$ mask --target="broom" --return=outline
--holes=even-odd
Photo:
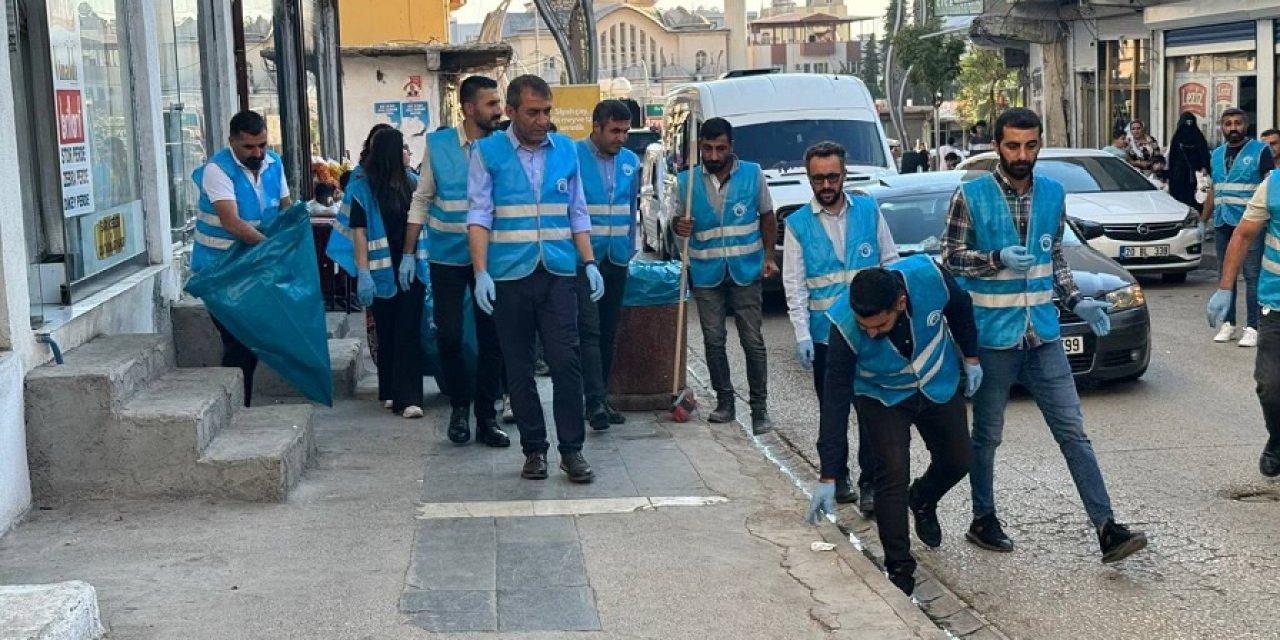
[[[685,335],[687,282],[686,273],[689,261],[688,249],[689,236],[681,238],[681,260],[678,307],[677,313],[675,353],[673,369],[672,417],[675,422],[687,422],[697,407],[696,395],[690,388],[680,388],[682,357],[685,348],[684,339]],[[696,119],[690,111],[686,129],[687,147],[687,181],[684,205],[683,219],[692,220],[692,201],[694,180],[701,178],[696,173],[699,158],[696,152]]]

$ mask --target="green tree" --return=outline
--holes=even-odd
[[[881,83],[881,61],[879,40],[873,30],[861,55],[862,61],[861,79],[866,83],[874,98],[882,98],[884,93]]]
[[[898,13],[901,0],[889,0],[885,16],[885,23],[886,33],[891,37],[897,29],[898,25]],[[903,15],[904,19],[909,18],[909,14]]]
[[[1006,68],[1002,56],[997,49],[971,49],[961,60],[958,80],[961,88],[960,99],[960,115],[965,121],[972,122],[979,120],[994,121],[1002,109],[998,99],[1004,92],[1017,88],[1017,72]]]
[[[960,74],[960,60],[966,49],[965,39],[953,36],[937,36],[938,27],[936,19],[927,24],[903,26],[893,36],[896,65],[903,69],[911,68],[909,79],[913,84],[925,88],[931,97],[946,91]]]

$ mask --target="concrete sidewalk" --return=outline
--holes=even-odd
[[[277,505],[201,502],[105,502],[36,506],[29,520],[0,541],[0,585],[81,579],[95,585],[110,638],[422,638],[446,631],[449,637],[556,638],[938,638],[944,635],[865,558],[847,547],[831,553],[811,551],[811,542],[839,536],[829,524],[817,530],[802,523],[803,498],[736,425],[668,424],[660,414],[630,414],[628,423],[603,434],[589,433],[585,454],[596,470],[596,483],[572,486],[554,465],[548,481],[521,481],[518,444],[507,450],[451,445],[443,435],[447,409],[437,395],[424,420],[402,420],[367,400],[350,400],[316,413],[319,467],[309,470],[287,503]]]

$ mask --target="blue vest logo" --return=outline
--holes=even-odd
[[[865,242],[859,245],[858,252],[859,256],[863,258],[869,258],[872,254],[872,248],[870,243]]]
[[[939,310],[935,310],[929,314],[927,319],[927,323],[929,327],[933,327],[938,325],[942,318],[942,312]]]
[[[743,203],[736,203],[733,208],[734,215],[740,217],[744,215],[746,211],[746,205]]]
[[[634,172],[634,167],[629,164],[622,164],[622,171],[625,176],[632,176]]]
[[[1242,157],[1241,161],[1243,165],[1248,166],[1253,164],[1254,160],[1253,156],[1247,156],[1243,158]]]
[[[1040,249],[1044,252],[1050,252],[1052,248],[1053,244],[1053,236],[1049,234],[1045,234],[1040,237],[1039,243]]]
[[[557,181],[556,186],[558,191],[563,194],[568,194],[568,186],[567,179],[562,178]]]

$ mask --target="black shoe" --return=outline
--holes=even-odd
[[[469,406],[455,406],[452,409],[447,432],[448,437],[450,441],[456,444],[466,444],[470,439],[469,412]]]
[[[767,412],[768,411],[752,411],[752,431],[753,435],[758,436],[765,434],[773,430],[773,424]]]
[[[727,423],[733,421],[736,415],[735,404],[735,400],[731,395],[730,397],[718,399],[716,407],[708,416],[708,421],[712,423]]]
[[[938,548],[942,542],[942,533],[936,511],[937,504],[926,504],[918,498],[917,488],[914,483],[909,492],[909,508],[914,518],[915,530],[918,539],[926,545],[932,548]]]
[[[585,417],[591,428],[595,431],[605,431],[609,429],[611,425],[608,414],[603,404],[598,404],[587,410]]]
[[[1261,474],[1267,477],[1275,477],[1280,476],[1280,452],[1273,452],[1264,448],[1259,460],[1259,469]]]
[[[987,550],[1005,553],[1012,552],[1014,548],[1013,543],[1003,531],[1001,523],[993,512],[973,521],[969,530],[966,534],[966,539],[977,546]]]
[[[1105,524],[1098,528],[1098,536],[1103,563],[1115,563],[1146,547],[1147,541],[1145,533],[1138,531],[1131,532],[1125,525],[1116,523],[1113,519],[1109,519]]]
[[[537,358],[534,369],[535,376],[541,377],[550,376],[550,369],[546,362],[541,358]]]
[[[580,451],[574,451],[572,452],[562,453],[559,465],[560,469],[566,473],[570,482],[577,483],[590,483],[593,479],[594,475],[590,466]]]
[[[835,501],[840,504],[849,504],[857,502],[858,498],[858,493],[853,489],[851,481],[846,477],[836,479],[836,488]]]
[[[915,584],[915,577],[911,574],[889,574],[889,579],[893,584],[909,596],[913,593]]]
[[[502,448],[509,447],[511,443],[508,434],[499,428],[496,419],[489,418],[479,421],[475,437],[476,442],[482,443],[489,447],[498,448]]]
[[[873,486],[869,484],[859,484],[859,495],[858,508],[864,517],[873,519],[875,511],[874,496],[875,494]]]
[[[541,480],[548,478],[548,469],[546,452],[534,452],[536,453],[527,454],[525,463],[522,468],[521,477],[527,479]]]
[[[617,425],[624,424],[626,421],[626,417],[621,413],[617,411],[606,401],[604,404],[604,409],[608,416],[608,420],[610,424]]]

